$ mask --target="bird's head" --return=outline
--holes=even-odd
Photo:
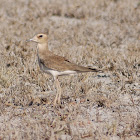
[[[41,44],[47,43],[48,39],[47,35],[42,33],[43,34],[38,34],[36,35],[32,38],[28,40],[27,39],[27,43],[29,41],[31,41]]]

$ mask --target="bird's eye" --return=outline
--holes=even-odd
[[[40,35],[39,38],[42,38],[43,36],[44,35]]]

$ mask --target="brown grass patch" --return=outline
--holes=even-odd
[[[0,18],[1,22],[0,35],[1,40],[0,47],[0,100],[0,139],[48,139],[52,140],[57,139],[69,140],[72,139],[76,140],[83,139],[87,140],[100,139],[139,139],[140,135],[140,56],[140,2],[137,0],[107,0],[93,0],[75,0],[51,0],[29,1],[19,0],[8,1],[0,0]],[[55,53],[66,57],[73,62],[85,66],[97,67],[104,70],[104,73],[93,73],[81,74],[74,76],[60,77],[61,85],[63,91],[61,107],[52,108],[52,103],[56,93],[48,93],[56,87],[54,87],[52,78],[47,75],[42,74],[38,66],[36,58],[36,44],[26,44],[25,40],[30,38],[35,34],[41,32],[47,32],[49,35],[49,48]]]

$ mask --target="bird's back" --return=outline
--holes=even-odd
[[[47,72],[49,70],[53,70],[61,72],[66,71],[75,71],[79,73],[84,72],[98,72],[99,70],[92,68],[85,67],[77,65],[73,63],[72,63],[68,60],[63,57],[53,54],[50,50],[49,52],[45,53],[38,54],[38,59],[39,65],[42,71],[43,70],[45,72]]]

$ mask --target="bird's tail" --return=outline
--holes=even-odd
[[[100,72],[100,73],[104,71],[94,68],[90,68],[86,67],[79,66],[81,67],[77,67],[79,68],[75,70],[78,72],[82,72],[80,73],[87,72]]]

